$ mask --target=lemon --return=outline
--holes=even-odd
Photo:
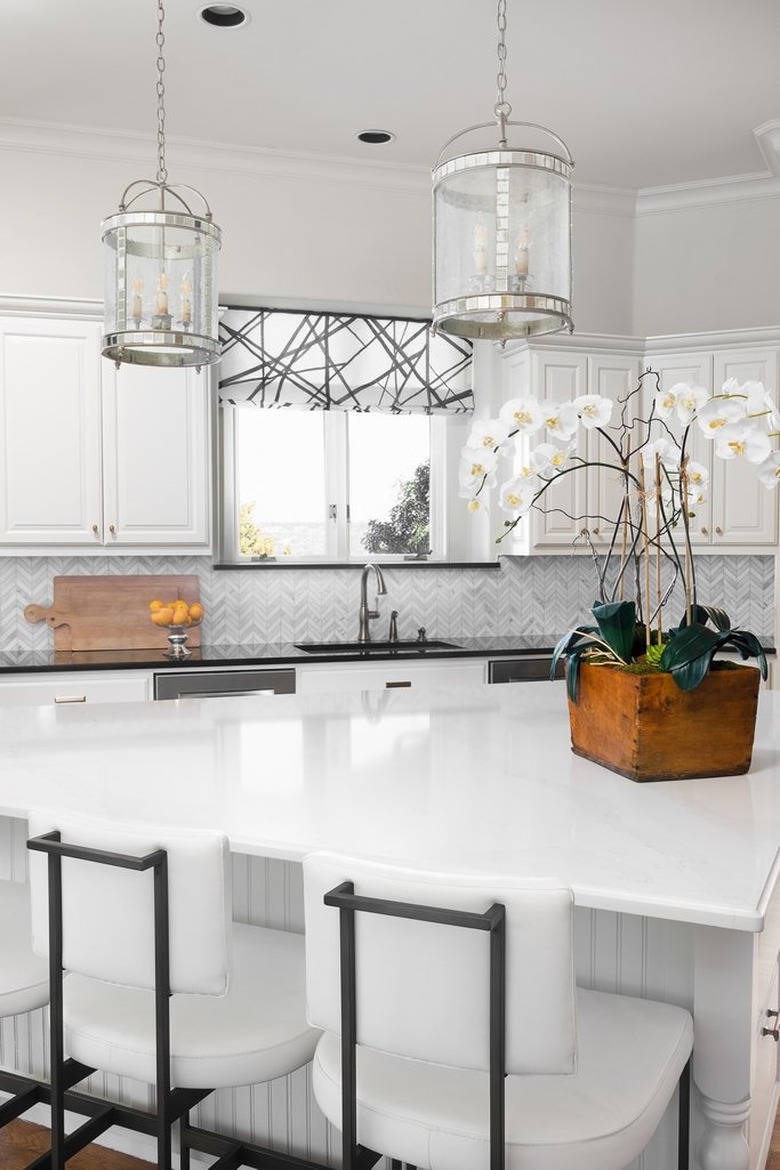
[[[153,599],[149,604],[149,610],[154,613],[158,611],[164,607],[164,602],[159,599]]]

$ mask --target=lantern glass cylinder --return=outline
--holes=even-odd
[[[434,257],[434,329],[470,338],[502,339],[571,329],[571,162],[547,152],[499,148],[456,157],[437,166],[433,173]]]
[[[221,241],[220,229],[205,217],[162,211],[124,211],[106,219],[102,226],[105,260],[105,316],[103,355],[116,361],[161,366],[202,366],[219,360],[217,269],[217,259]]]

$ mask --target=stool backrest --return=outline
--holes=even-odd
[[[410,870],[328,853],[315,853],[304,860],[305,919],[308,1015],[312,1024],[337,1034],[341,1033],[340,994],[339,909],[324,905],[323,896],[345,881],[353,882],[355,895],[482,913],[497,902],[506,909],[506,1072],[557,1074],[573,1072],[576,1060],[575,986],[573,951],[573,901],[570,888],[553,881],[514,882],[504,878],[475,877]],[[357,1005],[357,1043],[399,1055],[459,1067],[486,1070],[489,1066],[489,949],[487,933],[455,926],[356,912],[355,919]]]
[[[230,853],[226,836],[213,830],[181,830],[109,821],[63,810],[39,808],[29,816],[30,838],[58,830],[64,843],[139,857],[161,848],[168,854],[170,985],[173,992],[219,995],[226,994],[230,962],[231,916]],[[135,872],[99,863],[64,857],[62,863],[63,913],[63,968],[116,984],[149,989],[155,986],[153,872]],[[30,852],[33,948],[39,954],[48,955],[48,904],[47,855]]]

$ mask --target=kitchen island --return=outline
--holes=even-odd
[[[694,1011],[695,1151],[704,1170],[754,1170],[762,1164],[776,1104],[777,1042],[760,1029],[774,1029],[780,925],[777,885],[780,826],[780,692],[762,692],[753,767],[747,776],[638,785],[571,754],[563,683],[430,690],[269,696],[74,707],[0,708],[0,813],[16,825],[33,805],[54,805],[160,824],[220,827],[240,859],[274,859],[285,868],[286,897],[294,902],[299,860],[311,849],[329,848],[454,871],[555,876],[571,884],[577,908],[578,977],[587,985],[684,1002]],[[643,1164],[665,1170],[673,1161],[673,1127],[665,1126]]]

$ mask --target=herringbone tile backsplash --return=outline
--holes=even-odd
[[[194,574],[199,577],[201,599],[205,605],[204,641],[215,645],[356,638],[360,576],[356,568],[214,570],[205,557],[22,557],[0,558],[0,651],[47,650],[53,635],[44,624],[30,625],[22,614],[27,603],[51,604],[53,577],[63,575],[97,575]],[[375,625],[374,638],[385,636],[391,610],[398,610],[399,637],[414,638],[422,625],[430,638],[453,638],[528,634],[557,635],[588,617],[594,591],[592,568],[586,557],[502,558],[500,569],[408,567],[384,570],[388,594],[380,599],[381,618]],[[723,556],[700,557],[697,563],[700,601],[725,607],[735,624],[766,637],[774,637],[774,558],[770,556]]]

